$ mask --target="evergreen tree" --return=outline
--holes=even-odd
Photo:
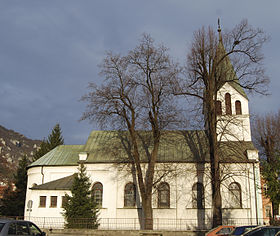
[[[44,155],[48,152],[49,152],[48,145],[47,141],[44,139],[41,143],[39,149],[34,153],[33,160],[34,161],[38,159]]]
[[[5,189],[3,197],[1,201],[1,213],[2,215],[11,216],[23,216],[24,214],[25,199],[26,195],[27,179],[27,167],[29,163],[26,155],[24,155],[22,159],[19,161],[19,165],[16,174],[14,174],[14,181],[15,185],[14,189],[11,184]]]
[[[35,152],[33,159],[34,161],[38,159],[56,147],[64,144],[64,140],[62,136],[61,128],[60,128],[59,124],[56,124],[52,130],[51,134],[48,136],[47,140],[44,139],[40,145],[40,146],[39,150]]]
[[[49,151],[58,146],[64,144],[64,139],[63,139],[61,130],[59,124],[56,124],[52,130],[51,134],[48,137],[47,142]]]
[[[4,191],[3,193],[3,197],[0,201],[1,201],[0,208],[0,214],[6,216],[16,216],[17,208],[15,202],[16,204],[15,192],[11,183],[10,183]]]
[[[78,167],[79,172],[75,174],[73,184],[71,188],[71,192],[72,196],[66,195],[66,201],[63,207],[65,212],[63,214],[67,222],[66,226],[69,228],[91,228],[95,229],[99,227],[98,218],[98,214],[99,210],[96,203],[92,200],[90,188],[91,184],[89,178],[86,174],[86,168],[82,163],[79,168]]]

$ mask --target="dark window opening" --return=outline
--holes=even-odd
[[[216,101],[216,114],[218,115],[222,115],[222,105],[221,101]]]
[[[39,203],[39,207],[46,207],[46,196],[40,196]]]
[[[236,115],[241,115],[242,114],[241,103],[239,100],[235,102]]]
[[[57,207],[57,196],[51,196],[51,198],[50,207],[54,208]]]
[[[162,183],[158,186],[158,208],[170,208],[170,188],[168,184],[169,183],[164,182]]]
[[[103,185],[99,182],[98,182],[94,184],[92,188],[92,196],[94,201],[97,205],[98,207],[102,207],[103,190]]]
[[[226,111],[226,115],[232,115],[231,99],[231,95],[228,93],[225,94],[225,99]]]
[[[229,185],[229,195],[230,193],[229,200],[230,204],[232,208],[242,208],[241,193],[241,188],[239,184],[235,182],[234,182]]]
[[[136,189],[134,184],[133,183],[130,183],[126,184],[124,191],[124,206],[127,207],[134,207],[136,203]]]
[[[196,183],[193,185],[192,192],[192,202],[193,208],[202,209],[204,208],[204,187],[202,183]]]

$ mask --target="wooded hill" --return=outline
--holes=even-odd
[[[13,174],[16,170],[18,165],[18,161],[22,158],[23,155],[27,155],[28,158],[31,162],[34,152],[39,148],[41,141],[39,140],[33,140],[28,138],[23,135],[12,130],[7,129],[0,125],[0,183],[5,183],[12,180]]]

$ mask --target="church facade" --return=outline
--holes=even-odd
[[[92,196],[100,207],[100,228],[111,229],[140,229],[141,201],[135,178],[126,159],[127,154],[121,146],[122,142],[127,137],[125,132],[111,131],[92,131],[85,145],[60,145],[30,165],[28,169],[28,181],[26,199],[25,218],[31,220],[40,225],[44,222],[44,227],[63,227],[64,221],[62,214],[65,193],[71,194],[70,190],[73,179],[73,175],[82,161],[85,165],[92,184]],[[196,131],[177,130],[175,131],[162,131],[162,135],[155,175],[156,182],[153,193],[153,205],[154,229],[175,229],[179,230],[196,229],[207,229],[211,227],[212,210],[209,154],[204,130]],[[260,184],[260,172],[258,152],[253,145],[251,138],[248,98],[239,84],[225,83],[218,93],[217,103],[218,117],[218,132],[221,173],[221,179],[222,207],[224,224],[261,224],[263,217],[262,202]],[[143,132],[148,138],[149,132]]]

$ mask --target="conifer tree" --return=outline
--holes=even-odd
[[[64,140],[62,136],[61,128],[60,128],[59,124],[56,124],[52,130],[51,134],[48,136],[47,140],[44,139],[40,145],[40,147],[38,151],[36,151],[33,157],[33,159],[34,161],[38,159],[56,147],[64,144]]]
[[[39,149],[34,153],[33,160],[34,161],[38,159],[44,155],[48,152],[49,152],[48,145],[47,141],[44,139],[41,143]]]
[[[19,165],[16,174],[14,174],[14,178],[15,188],[11,185],[10,184],[4,192],[4,195],[1,202],[1,213],[2,215],[11,216],[23,216],[24,214],[24,210],[26,194],[27,178],[27,167],[29,163],[28,158],[25,154],[22,159],[19,161]]]
[[[64,140],[62,136],[61,128],[60,128],[59,124],[56,124],[52,130],[51,134],[49,135],[47,141],[49,151],[50,150],[51,150],[56,147],[60,145],[64,144]]]
[[[86,174],[86,168],[82,163],[79,168],[78,167],[79,172],[75,174],[73,184],[71,188],[71,192],[72,196],[65,194],[66,201],[63,207],[64,211],[63,215],[67,221],[66,226],[69,228],[91,228],[95,229],[99,227],[98,218],[98,214],[99,210],[96,203],[92,200],[90,188],[91,184],[89,178]]]

